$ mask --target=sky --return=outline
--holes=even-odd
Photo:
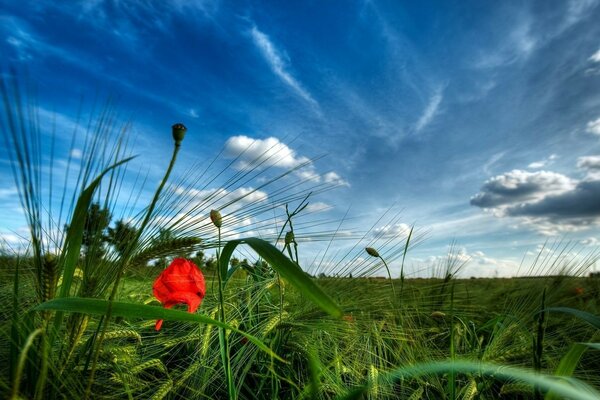
[[[25,72],[36,87],[36,107],[43,128],[53,121],[57,134],[57,152],[81,158],[81,148],[69,148],[72,126],[93,107],[95,99],[116,98],[119,119],[131,120],[136,152],[152,183],[160,181],[169,155],[171,123],[182,122],[189,128],[177,167],[184,171],[222,151],[225,161],[247,150],[231,167],[239,171],[251,164],[253,158],[277,148],[278,157],[265,175],[307,164],[293,174],[296,179],[337,186],[311,200],[315,217],[339,221],[350,214],[347,230],[365,232],[401,246],[412,224],[422,240],[407,255],[407,270],[415,276],[431,273],[431,266],[445,259],[451,242],[459,259],[466,261],[463,276],[507,276],[529,272],[536,255],[570,242],[572,259],[600,246],[600,23],[600,0],[551,1],[457,2],[338,1],[266,2],[183,1],[1,1],[0,6],[0,50],[4,78],[10,78],[9,68]],[[0,185],[0,235],[10,243],[25,229],[4,149]],[[216,188],[198,183],[184,194],[197,196]],[[399,260],[392,263],[393,275],[399,275]]]

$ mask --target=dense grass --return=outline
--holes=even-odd
[[[578,254],[569,243],[542,252],[528,271],[553,276],[513,279],[456,279],[463,263],[452,245],[445,263],[431,267],[432,279],[408,279],[404,265],[406,253],[424,237],[416,231],[395,236],[375,235],[370,230],[339,233],[343,221],[302,220],[312,197],[333,187],[294,176],[294,169],[278,174],[269,168],[278,151],[262,155],[241,169],[233,168],[236,159],[218,167],[219,156],[202,166],[200,161],[179,179],[172,176],[185,132],[180,124],[173,127],[174,147],[158,187],[149,192],[142,178],[123,188],[131,159],[124,128],[114,129],[115,114],[108,107],[87,124],[83,156],[78,165],[69,157],[62,187],[54,177],[54,146],[48,155],[36,116],[21,98],[19,86],[2,82],[4,112],[1,127],[29,231],[21,246],[3,249],[0,259],[0,396],[10,398],[58,399],[319,398],[490,399],[501,398],[550,399],[555,398],[596,399],[600,387],[599,316],[600,278],[585,277],[587,269],[597,261],[598,253]],[[207,294],[198,313],[163,309],[151,293],[152,282],[174,256],[193,258],[207,274]],[[356,244],[343,254],[304,265],[301,257],[310,245],[323,240],[330,245],[342,239]],[[236,191],[246,185],[270,191],[269,202],[247,200],[257,189]],[[401,279],[391,281],[387,263],[402,262]],[[383,223],[396,223],[399,216],[383,215]],[[157,318],[165,320],[161,331],[153,329]],[[247,237],[249,232],[262,232],[261,239]],[[388,278],[372,277],[383,272]],[[157,267],[146,266],[155,259]]]

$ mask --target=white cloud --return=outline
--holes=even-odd
[[[499,209],[503,206],[511,205],[541,200],[545,196],[562,193],[571,190],[575,187],[576,182],[564,175],[553,172],[545,171],[532,172],[520,170],[513,170],[485,181],[481,191],[471,198],[471,204],[482,208],[490,209],[494,208]]]
[[[443,98],[443,92],[441,87],[434,91],[430,98],[428,103],[419,119],[416,123],[415,127],[415,131],[418,133],[432,122],[437,113]]]
[[[583,180],[575,180],[557,173],[546,171],[530,172],[518,170],[514,170],[493,178],[485,182],[480,192],[471,198],[471,205],[492,211],[496,217],[514,217],[520,225],[536,231],[545,235],[555,235],[562,232],[573,232],[591,228],[600,224],[600,204],[597,200],[600,195],[600,181],[597,176],[589,175]],[[597,160],[592,156],[580,158],[578,165],[583,168],[593,169],[597,164]]]
[[[3,198],[17,197],[18,191],[16,187],[10,187],[8,188],[0,188],[0,199]]]
[[[333,207],[330,205],[326,203],[322,202],[316,202],[312,203],[309,203],[305,210],[306,212],[310,212],[315,213],[327,211],[332,209]]]
[[[73,148],[70,153],[71,157],[75,159],[81,159],[82,155],[82,151],[80,149],[74,148]]]
[[[237,209],[248,204],[258,202],[265,202],[268,198],[268,193],[249,187],[242,187],[231,191],[221,188],[216,188],[203,190],[193,189],[194,188],[185,189],[180,187],[175,190],[175,194],[183,195],[197,199],[199,202],[206,201],[210,202],[212,208],[219,208],[228,203],[234,202],[231,207]]]
[[[317,106],[318,104],[307,90],[287,71],[287,67],[280,53],[276,48],[268,36],[262,32],[255,26],[251,30],[252,39],[255,45],[260,51],[262,55],[269,64],[273,72],[302,98],[313,105]]]
[[[586,130],[589,134],[590,133],[597,135],[600,135],[600,118],[598,118],[598,119],[590,121],[587,123]]]
[[[552,154],[547,158],[543,160],[533,162],[528,165],[528,168],[533,169],[539,169],[551,164],[558,157],[556,154]]]
[[[533,162],[528,165],[528,168],[535,169],[543,168],[546,164],[546,162],[544,161],[536,161],[538,162]]]
[[[236,168],[243,169],[256,166],[267,167],[274,166],[284,168],[294,168],[300,165],[310,163],[309,159],[305,157],[297,156],[295,151],[274,137],[270,137],[266,139],[255,139],[241,135],[229,138],[225,145],[225,155],[232,158],[237,158]]]
[[[190,117],[195,118],[199,118],[199,114],[197,110],[193,108],[190,108],[187,113]]]
[[[594,155],[592,156],[587,156],[579,157],[577,161],[577,167],[586,170],[587,174],[585,179],[592,180],[600,180],[600,155]]]
[[[590,237],[581,241],[581,244],[588,246],[596,246],[600,245],[600,241],[598,238],[594,237]]]
[[[320,175],[309,158],[299,155],[292,149],[274,137],[270,137],[266,139],[255,139],[241,135],[229,138],[225,145],[225,156],[231,158],[237,158],[234,167],[241,170],[251,168],[265,168],[269,167],[288,168],[286,169],[301,167],[293,173],[302,180],[318,183],[322,182],[337,186],[350,186],[349,183],[333,171]]]
[[[300,179],[308,181],[320,182],[321,180],[321,176],[313,169],[315,168],[303,168],[303,169],[296,171],[296,174]]]
[[[600,49],[599,49],[591,56],[590,56],[589,60],[596,63],[600,63]]]
[[[397,223],[395,224],[389,224],[379,227],[375,228],[373,231],[373,236],[377,238],[402,238],[407,237],[409,233],[411,228],[408,224],[402,223]]]
[[[347,181],[340,177],[337,173],[333,172],[329,172],[325,174],[324,173],[323,178],[324,182],[327,183],[333,184],[339,186],[345,186],[349,187],[350,185]]]

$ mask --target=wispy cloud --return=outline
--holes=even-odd
[[[589,134],[590,133],[597,135],[600,135],[600,118],[588,122],[586,126],[586,130]]]
[[[533,162],[528,165],[527,168],[534,169],[538,169],[543,168],[553,163],[558,157],[556,154],[551,155],[545,159]]]
[[[301,84],[296,78],[294,78],[288,70],[279,50],[275,46],[268,36],[262,32],[254,25],[251,31],[252,40],[260,51],[262,55],[269,64],[273,72],[286,84],[305,100],[315,106],[319,106],[317,102],[312,96]]]
[[[431,96],[427,105],[417,122],[415,126],[415,132],[418,133],[426,127],[432,122],[438,111],[440,105],[443,99],[443,91],[441,87],[438,87]]]

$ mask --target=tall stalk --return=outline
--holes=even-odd
[[[84,399],[88,399],[91,392],[91,388],[93,383],[99,355],[112,314],[112,307],[114,299],[116,296],[123,273],[130,261],[142,235],[151,218],[161,193],[168,179],[175,164],[178,153],[183,139],[187,130],[183,124],[175,124],[172,128],[174,143],[173,153],[168,167],[163,178],[156,191],[138,231],[135,237],[130,244],[125,250],[121,258],[121,262],[118,269],[115,281],[112,288],[108,301],[108,306],[107,311],[103,320],[99,325],[102,326],[100,336],[93,352],[92,363],[90,375],[85,392]]]
[[[223,293],[224,287],[223,282],[225,278],[221,275],[226,271],[221,271],[220,261],[221,235],[222,218],[219,210],[211,210],[210,215],[211,220],[217,228],[218,234],[218,244],[216,256],[217,258],[218,300],[219,298],[219,320],[224,323],[226,323],[224,304],[224,298]],[[235,385],[233,381],[229,348],[229,343],[226,331],[223,327],[219,327],[219,336],[221,355],[222,361],[226,376],[228,395],[229,399],[236,399],[237,395]]]

